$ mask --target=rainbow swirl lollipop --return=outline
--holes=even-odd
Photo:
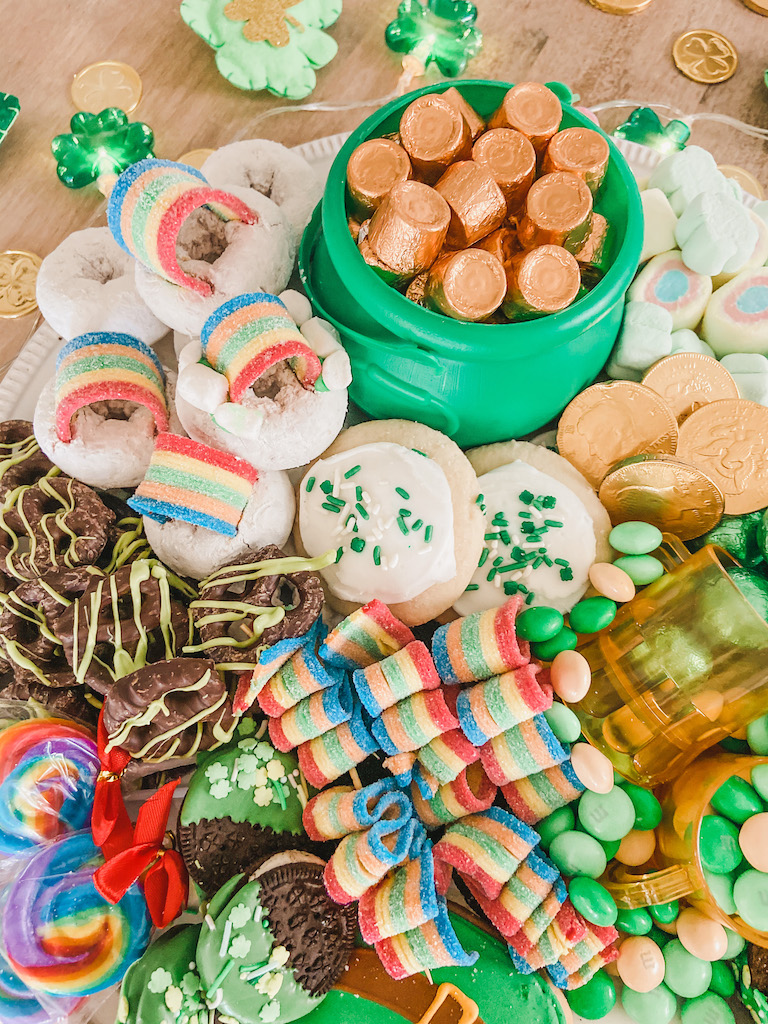
[[[4,1024],[44,1024],[58,1024],[75,1011],[83,1000],[76,998],[60,998],[42,997],[42,1002],[38,993],[32,992],[14,973],[10,967],[0,957],[0,1021]]]
[[[51,841],[65,834],[89,827],[95,782],[99,771],[99,762],[96,743],[89,729],[58,719],[41,719],[19,722],[0,733],[0,857],[16,858],[26,856],[39,844]]]
[[[102,990],[120,981],[128,967],[144,953],[149,941],[151,923],[143,894],[135,883],[117,905],[108,904],[97,892],[93,883],[93,873],[104,861],[89,834],[78,833],[41,848],[7,890],[2,930],[9,966],[30,989],[56,996],[85,996]]]

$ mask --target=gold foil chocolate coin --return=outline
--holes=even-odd
[[[713,480],[701,469],[670,456],[652,455],[639,455],[621,461],[609,471],[599,488],[599,498],[607,510],[613,524],[631,521],[646,522],[685,541],[703,535],[718,524],[724,512],[724,496]]]
[[[576,396],[562,414],[557,431],[558,451],[597,488],[611,467],[623,459],[640,454],[675,454],[678,438],[678,428],[675,416],[660,396],[641,384],[625,381],[595,384]]]
[[[685,76],[694,81],[706,84],[713,84],[725,81],[733,76],[738,64],[738,54],[732,43],[720,33],[712,30],[703,29],[686,32],[675,41],[672,52],[673,59],[676,66]]]
[[[79,110],[92,113],[98,113],[107,107],[118,107],[126,113],[134,112],[140,101],[143,89],[141,78],[136,70],[123,62],[105,60],[88,65],[75,74],[71,88],[71,96],[75,105]]]
[[[760,14],[764,16],[768,16],[768,0],[742,0],[742,3],[753,12]]]
[[[188,165],[200,170],[205,162],[215,151],[209,148],[198,148],[186,152],[179,157],[177,162]]]
[[[678,454],[680,458],[701,468],[712,478],[724,495],[726,515],[740,515],[764,508],[768,503],[768,407],[743,399],[724,399],[707,404],[690,415],[680,427]]]
[[[589,0],[590,4],[602,12],[618,15],[630,15],[638,13],[649,7],[653,0]]]
[[[37,311],[36,292],[36,279],[42,261],[40,257],[30,252],[10,250],[0,253],[0,319],[17,319]]]
[[[713,357],[697,352],[680,352],[663,358],[650,367],[641,382],[659,394],[670,407],[680,423],[697,409],[713,401],[739,397],[737,385],[728,371]]]

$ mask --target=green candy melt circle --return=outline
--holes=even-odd
[[[568,877],[582,875],[597,879],[605,870],[607,863],[606,855],[599,842],[591,836],[575,831],[561,832],[550,844],[549,855],[562,874]]]
[[[609,543],[615,550],[627,555],[645,555],[659,547],[663,539],[661,531],[656,527],[647,523],[636,521],[621,523],[614,527],[609,534]]]
[[[636,1024],[669,1024],[677,1009],[677,1003],[674,993],[663,983],[647,993],[639,993],[627,987],[623,990],[621,1000],[623,1008]]]
[[[599,970],[586,984],[577,989],[565,992],[567,1002],[574,1013],[588,1020],[598,1020],[606,1016],[613,1008],[616,1002],[616,990],[612,980],[604,971]]]
[[[608,794],[600,794],[587,790],[578,802],[578,819],[586,831],[596,839],[606,841],[620,840],[630,832],[635,823],[635,812],[631,799],[623,789],[615,786]]]
[[[678,939],[673,939],[665,945],[663,952],[665,963],[665,984],[677,995],[687,998],[694,998],[706,992],[711,981],[712,973],[711,963],[699,959],[687,951]]]

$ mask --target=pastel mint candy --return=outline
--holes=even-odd
[[[571,806],[567,805],[557,809],[537,823],[537,827],[542,847],[548,849],[553,839],[562,832],[567,832],[574,829],[575,817]]]
[[[693,998],[706,992],[711,981],[712,971],[711,964],[707,961],[703,961],[689,953],[678,939],[673,939],[666,944],[663,950],[665,965],[664,981],[673,993],[686,998]]]
[[[661,531],[651,524],[639,521],[630,521],[614,526],[609,535],[609,542],[612,547],[623,554],[632,555],[642,555],[647,554],[659,547],[663,539]]]
[[[768,715],[764,715],[747,724],[746,731],[747,742],[752,753],[762,756],[768,754]]]
[[[714,350],[692,330],[688,329],[681,329],[672,332],[672,355],[681,352],[694,352],[708,355],[714,357]]]
[[[748,869],[741,874],[734,883],[733,894],[737,912],[746,923],[756,930],[764,932],[768,930],[768,874],[754,869]]]
[[[607,863],[605,852],[599,843],[591,836],[575,831],[569,831],[558,834],[550,844],[549,855],[562,874],[568,877],[582,875],[597,879],[605,870]]]
[[[737,386],[741,398],[752,401],[762,405],[768,405],[768,359],[763,354],[756,352],[750,353],[730,353],[723,356],[721,363],[731,374]]]
[[[650,555],[628,555],[616,559],[614,564],[623,569],[630,577],[636,586],[644,586],[653,582],[664,574],[664,566],[658,559]]]
[[[758,793],[764,800],[768,801],[768,764],[763,764],[753,767],[751,774],[751,782],[753,786]]]
[[[734,823],[719,815],[707,814],[702,819],[699,840],[699,854],[703,867],[714,874],[727,874],[735,869],[741,862],[742,855],[738,840],[738,828]]]
[[[571,1010],[580,1017],[589,1020],[599,1020],[606,1016],[614,1007],[616,1000],[616,990],[612,979],[602,970],[598,970],[589,981],[578,989],[568,990],[564,993]]]
[[[541,642],[550,640],[556,636],[563,627],[564,623],[563,615],[554,608],[543,606],[537,606],[524,611],[516,618],[515,627],[518,637],[534,642]]]
[[[635,909],[619,909],[614,927],[630,935],[644,935],[650,933],[652,926],[652,920],[647,910],[640,908]]]
[[[616,920],[618,911],[614,900],[609,891],[592,878],[579,876],[572,879],[568,887],[569,896],[574,906],[587,921],[602,927],[606,927],[614,924]]]
[[[721,785],[710,800],[712,807],[719,813],[737,824],[742,824],[754,814],[761,813],[764,809],[763,803],[755,789],[745,780],[738,776],[733,775]],[[768,720],[766,720],[765,739],[768,744]]]
[[[758,230],[743,203],[724,192],[707,192],[699,193],[688,205],[677,224],[675,232],[676,241],[681,250],[684,263],[695,273],[709,276],[740,271],[748,261],[758,241]]]
[[[726,1001],[719,995],[713,992],[707,992],[695,998],[686,1000],[683,1005],[680,1013],[682,1024],[736,1024],[733,1012]]]
[[[720,959],[723,960],[731,960],[738,956],[746,947],[746,940],[736,932],[726,927],[726,934],[728,945],[726,951]]]
[[[622,1007],[630,1018],[638,1024],[669,1024],[677,1011],[677,1002],[675,996],[668,986],[663,983],[647,993],[637,992],[625,986],[621,997]]]
[[[544,712],[545,719],[556,737],[561,743],[574,743],[581,736],[581,726],[577,715],[569,708],[555,700],[550,709]]]
[[[731,998],[735,992],[735,980],[732,971],[723,960],[712,962],[712,979],[709,987],[709,991],[714,992],[725,999]]]
[[[635,815],[634,807],[630,798],[623,789],[614,786],[609,793],[601,794],[587,790],[580,798],[577,811],[579,821],[586,831],[598,840],[611,841],[621,840],[634,827]]]
[[[569,627],[581,634],[589,634],[597,632],[609,625],[615,617],[617,612],[617,605],[615,601],[603,596],[597,596],[584,599],[576,603],[571,609],[569,615]]]
[[[733,880],[729,874],[717,874],[704,870],[703,874],[710,893],[715,902],[726,915],[733,915],[736,911],[736,906],[733,897]]]
[[[622,327],[608,367],[608,375],[622,380],[620,375],[612,371],[615,366],[637,372],[646,370],[655,362],[671,353],[672,341],[673,319],[671,313],[666,309],[653,303],[644,301],[628,301],[625,307]]]

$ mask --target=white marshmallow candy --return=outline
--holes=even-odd
[[[672,316],[666,309],[651,303],[635,301],[629,301],[625,307],[623,324],[611,363],[635,371],[643,371],[665,356],[670,354],[672,346]]]
[[[182,335],[175,335],[174,342],[176,341],[176,337],[186,340],[186,344],[177,351],[177,362],[179,372],[189,366],[198,362],[202,358],[203,354],[201,342],[196,339],[189,339]]]
[[[737,271],[750,257],[758,240],[758,230],[746,207],[731,196],[715,192],[703,192],[696,196],[687,206],[679,220],[675,232],[676,240],[682,252],[683,263],[696,273],[711,276],[725,272]]]
[[[672,332],[672,347],[671,354],[675,354],[681,352],[693,352],[715,357],[713,349],[692,330],[688,329],[683,329]]]
[[[210,367],[198,362],[194,362],[180,369],[177,384],[177,395],[196,408],[211,413],[227,400],[229,387],[227,378]]]
[[[345,350],[341,348],[333,352],[322,361],[322,369],[321,374],[323,382],[329,391],[336,391],[348,388],[352,381],[352,373],[349,357]]]
[[[702,336],[712,347],[717,357],[732,353],[754,352],[768,354],[768,267],[744,271],[713,293],[706,310],[701,327]]]
[[[641,263],[652,257],[676,248],[675,235],[675,228],[677,224],[677,217],[662,189],[654,188],[641,192],[641,202],[643,210],[644,230],[643,245],[640,258]]]
[[[217,426],[238,437],[247,440],[255,440],[261,432],[264,419],[264,411],[232,402],[224,402],[213,411],[212,417]]]
[[[329,356],[334,352],[342,348],[339,333],[332,323],[315,316],[303,323],[301,327],[301,332],[307,342],[321,359]]]
[[[312,317],[312,308],[309,299],[301,293],[293,289],[287,289],[280,293],[278,297],[286,307],[290,315],[299,328]]]
[[[760,268],[768,262],[768,223],[755,213],[755,209],[748,209],[747,211],[752,223],[756,226],[758,234],[757,241],[751,254],[745,263],[736,270],[722,273],[713,277],[713,286],[715,290],[727,283],[743,271]]]
[[[717,192],[734,196],[734,192],[729,182],[718,168],[714,158],[708,151],[696,146],[688,146],[684,149],[671,154],[661,161],[650,176],[648,184],[649,189],[659,188],[665,193],[675,214],[679,217],[694,198],[703,192]]]
[[[724,356],[721,363],[731,374],[738,388],[740,397],[768,407],[768,358],[758,353],[731,353]]]

